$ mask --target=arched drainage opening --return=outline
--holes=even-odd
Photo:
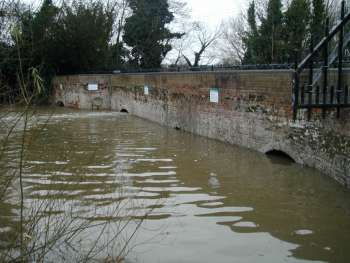
[[[61,101],[57,101],[56,104],[56,106],[60,107],[64,107],[64,103]]]
[[[127,110],[123,108],[123,110],[122,108],[120,112],[123,113],[129,113],[128,110]]]
[[[267,152],[266,151],[266,155],[273,163],[280,164],[290,164],[295,163],[295,161],[291,156],[284,152],[279,150],[272,150]]]

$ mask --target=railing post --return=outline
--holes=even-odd
[[[299,75],[297,71],[298,70],[295,70],[293,78],[294,83],[293,87],[294,91],[293,100],[293,120],[296,121],[297,117],[298,110],[299,98]]]
[[[293,106],[293,120],[296,121],[298,112],[299,104],[299,96],[300,76],[298,72],[298,65],[297,50],[294,50],[294,59],[295,63],[294,65],[293,84],[293,96],[292,100]]]
[[[343,63],[343,51],[344,31],[344,27],[342,24],[339,35],[338,54],[338,78],[337,97],[337,103],[339,106],[340,102],[340,96],[342,92],[344,95],[344,88],[342,87],[343,83],[342,79]],[[345,16],[345,1],[343,0],[341,4],[341,21],[343,21]],[[337,118],[341,117],[340,116],[340,108],[338,105],[337,110]]]
[[[323,100],[322,117],[325,118],[326,116],[326,108],[325,108],[327,100],[327,96],[328,78],[328,42],[326,42],[324,46],[324,56],[323,75]],[[329,34],[329,18],[327,18],[325,28],[325,37],[328,38]]]
[[[312,119],[311,118],[312,110],[311,104],[312,104],[313,83],[313,57],[311,57],[309,65],[309,71],[308,88],[308,120]],[[311,36],[310,45],[310,52],[312,55],[314,47],[313,39]]]

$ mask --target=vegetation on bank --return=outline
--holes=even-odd
[[[293,63],[303,57],[307,51],[311,38],[316,44],[323,34],[326,17],[336,13],[339,3],[335,0],[251,0],[247,5],[247,11],[236,17],[225,21],[214,30],[201,22],[190,20],[190,13],[183,0],[116,0],[100,1],[94,0],[84,1],[80,0],[62,1],[42,0],[39,5],[29,5],[20,0],[0,0],[0,104],[24,102],[23,93],[24,85],[27,97],[34,92],[34,76],[39,76],[43,83],[42,92],[33,99],[34,103],[46,102],[50,92],[50,81],[56,74],[68,74],[109,71],[124,69],[150,69],[159,68],[164,65],[197,67],[201,65],[216,64],[254,64]]]
[[[256,4],[253,0],[248,7],[247,16],[248,27],[246,35],[243,39],[244,44],[246,48],[243,62],[253,64],[266,63],[264,64],[279,63],[293,63],[301,60],[309,48],[311,40],[316,45],[324,35],[324,31],[326,20],[331,14],[334,5],[330,5],[330,1],[320,0],[292,0],[285,10],[280,0],[271,0],[267,2],[266,9],[263,16],[257,12]]]

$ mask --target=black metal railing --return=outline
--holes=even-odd
[[[293,116],[296,121],[299,109],[306,109],[308,113],[308,119],[310,119],[312,114],[313,109],[320,109],[322,112],[322,117],[325,118],[327,110],[332,109],[336,110],[338,119],[340,116],[340,109],[350,107],[349,88],[343,81],[343,68],[344,64],[343,57],[344,48],[350,43],[350,36],[348,33],[344,38],[344,33],[346,26],[350,20],[350,13],[345,15],[345,1],[343,0],[341,6],[341,14],[340,21],[334,26],[332,30],[329,30],[329,20],[328,18],[325,27],[325,35],[318,45],[314,47],[312,39],[310,42],[310,52],[306,57],[296,68],[294,74],[293,89]],[[335,82],[331,84],[329,77],[331,72],[336,78]],[[322,65],[320,69],[316,70],[315,66],[319,65],[322,60]],[[333,53],[328,51],[332,48],[332,44],[334,49]],[[331,65],[336,71],[330,69]],[[321,61],[317,60],[321,55]]]
[[[208,65],[196,67],[180,66],[165,66],[161,68],[147,68],[149,69],[141,68],[127,68],[119,69],[111,70],[113,69],[97,70],[89,70],[77,72],[72,74],[122,74],[124,73],[126,74],[141,73],[139,74],[146,73],[165,73],[188,72],[200,72],[221,71],[244,70],[290,70],[294,68],[294,64],[290,64],[284,63],[286,64],[251,64],[233,65],[227,66],[229,65]],[[58,75],[71,74],[72,73],[66,73],[64,72]]]
[[[239,65],[205,65],[196,67],[182,66],[167,66],[162,68],[144,69],[141,68],[137,69],[124,69],[120,70],[120,73],[151,73],[156,72],[154,73],[162,72],[166,73],[177,72],[202,72],[219,71],[242,70],[277,70],[292,69],[294,65],[290,64],[241,64]]]

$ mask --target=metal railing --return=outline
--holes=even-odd
[[[329,30],[329,19],[327,19],[325,30],[325,35],[315,48],[311,40],[310,46],[310,52],[306,57],[296,68],[294,73],[293,88],[293,117],[296,121],[299,109],[307,109],[308,115],[309,120],[312,114],[312,109],[322,109],[322,118],[326,118],[326,111],[330,109],[336,109],[338,119],[340,116],[340,109],[350,107],[349,87],[343,83],[343,57],[344,47],[350,42],[350,38],[348,34],[344,37],[344,33],[345,27],[350,20],[350,13],[345,15],[345,1],[343,0],[341,6],[341,14],[340,21],[334,26],[332,30]],[[329,78],[330,66],[335,63],[337,79],[336,84],[330,86]],[[319,62],[315,58],[322,52],[322,67],[318,71],[314,68]],[[336,41],[335,50],[333,53],[329,52],[331,41]],[[302,77],[308,79],[302,83]]]
[[[165,73],[188,72],[209,72],[222,71],[245,70],[291,70],[295,67],[294,64],[246,64],[244,65],[233,65],[229,66],[225,65],[209,65],[196,67],[178,66],[165,66],[161,68],[150,68],[152,69],[136,68],[113,69],[101,70],[90,70],[78,72],[75,74],[134,74],[141,73],[139,74],[146,73]],[[59,75],[65,75],[64,73]]]

